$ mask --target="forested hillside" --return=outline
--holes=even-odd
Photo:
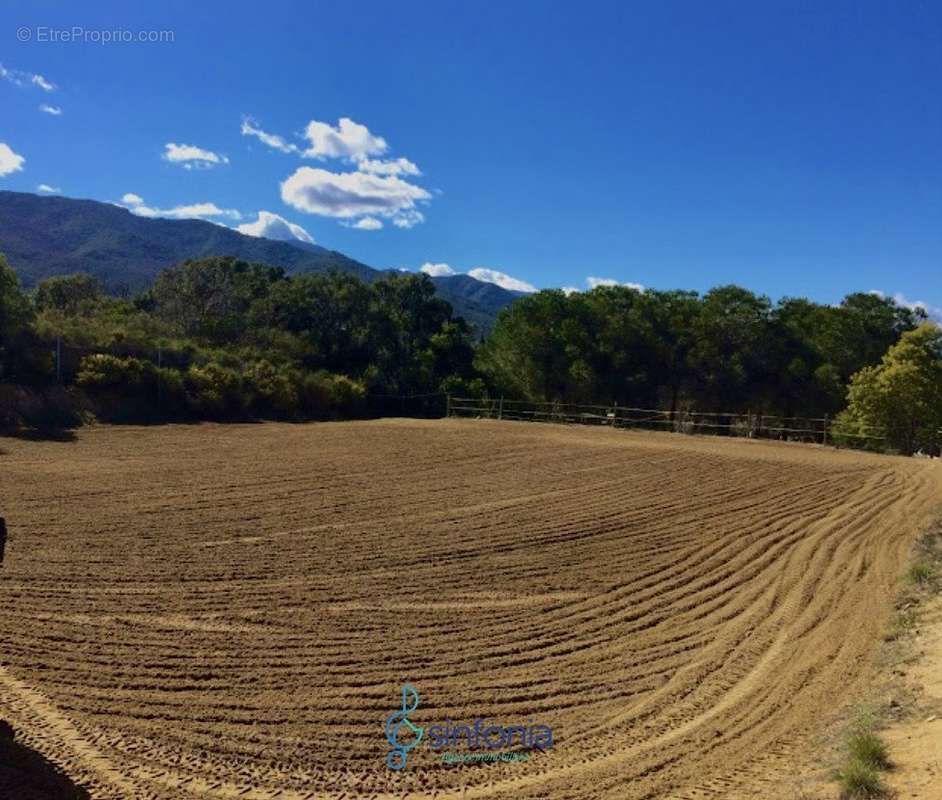
[[[143,217],[115,204],[64,197],[45,197],[27,193],[0,191],[0,250],[16,268],[24,287],[30,289],[47,277],[82,272],[95,276],[107,293],[125,295],[147,290],[162,270],[189,260],[221,255],[283,268],[287,274],[338,271],[351,274],[369,283],[392,271],[377,270],[336,251],[298,240],[280,241],[243,234],[223,225],[195,219],[170,219]],[[483,335],[491,329],[499,311],[521,295],[465,275],[434,277],[436,292]]]

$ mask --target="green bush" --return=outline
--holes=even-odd
[[[332,412],[337,416],[357,416],[363,413],[366,401],[366,390],[363,384],[344,375],[334,375],[332,386]]]
[[[153,371],[156,385],[157,403],[158,414],[163,418],[174,418],[183,415],[187,412],[187,406],[184,375],[179,370],[170,368],[157,368]]]
[[[154,369],[151,365],[134,358],[121,358],[106,354],[93,354],[82,359],[76,379],[76,384],[86,391],[95,394],[110,391],[133,393],[145,382],[144,377],[148,367]]]
[[[847,742],[851,760],[856,760],[873,768],[884,770],[889,768],[889,758],[886,744],[872,731],[865,729],[851,731]]]
[[[82,423],[83,404],[80,396],[65,388],[56,386],[40,390],[0,383],[0,430],[13,432],[24,429],[49,430],[62,430],[76,427]]]
[[[868,800],[885,797],[887,791],[877,769],[869,764],[856,759],[852,759],[838,772],[838,780],[841,790],[842,800]]]
[[[922,586],[926,586],[930,584],[934,581],[936,573],[935,567],[929,561],[921,560],[913,564],[909,569],[907,573],[908,580],[913,583]]]
[[[183,380],[187,404],[192,413],[199,417],[214,419],[225,419],[243,415],[248,407],[242,377],[234,370],[222,366],[214,362],[210,362],[201,366],[194,365],[189,368]]]
[[[837,773],[837,778],[841,788],[841,797],[845,800],[863,800],[887,796],[887,790],[880,776],[880,772],[890,768],[890,764],[887,746],[875,731],[876,722],[872,713],[866,709],[861,709],[857,713],[849,728],[846,739],[847,752],[847,760]]]
[[[333,403],[333,376],[324,370],[314,373],[305,373],[302,378],[300,388],[300,403],[302,412],[306,417],[314,419],[325,419],[329,417],[332,411]]]
[[[305,373],[301,380],[300,391],[300,411],[306,418],[322,419],[359,416],[363,414],[366,403],[366,389],[362,383],[341,375],[335,375],[325,371],[320,371],[315,373]]]
[[[159,417],[158,374],[157,368],[150,362],[131,357],[119,357],[108,354],[95,354],[82,358],[76,377],[76,384],[89,398],[98,417],[114,422],[130,422],[149,421]]]
[[[257,413],[263,416],[273,415],[279,417],[296,417],[299,409],[298,376],[295,371],[283,367],[279,368],[268,361],[263,360],[254,363],[246,370],[245,378],[254,398],[254,408]]]

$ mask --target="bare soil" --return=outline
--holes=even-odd
[[[909,656],[897,669],[914,696],[912,706],[905,709],[905,719],[889,726],[883,735],[888,744],[893,768],[887,775],[887,783],[892,791],[893,800],[931,800],[942,796],[942,597],[937,595],[926,602],[920,613],[918,626],[908,644]]]
[[[387,420],[355,423],[87,428],[72,442],[5,441],[0,461],[0,508],[11,533],[0,577],[0,712],[23,742],[98,798],[246,798],[256,800],[387,798],[797,798],[797,778],[814,757],[811,744],[826,719],[867,690],[900,575],[919,527],[942,497],[940,462],[882,457],[812,446],[507,422]],[[523,762],[449,765],[424,744],[411,752],[406,770],[386,768],[385,721],[400,703],[403,682],[418,687],[422,704],[408,718],[419,727],[450,721],[552,725],[555,745]]]

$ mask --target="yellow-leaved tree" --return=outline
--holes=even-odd
[[[914,330],[904,333],[896,344],[890,347],[878,365],[864,368],[853,375],[848,391],[848,406],[837,418],[834,429],[835,439],[859,445],[862,441],[880,442],[908,456],[919,450],[938,455],[942,437],[942,331],[934,322],[925,322]]]

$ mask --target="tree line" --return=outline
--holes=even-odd
[[[110,297],[94,277],[84,274],[46,278],[28,295],[21,291],[12,268],[0,259],[0,425],[33,427],[75,425],[88,413],[108,421],[156,421],[164,419],[314,419],[355,417],[371,413],[371,397],[444,391],[480,393],[484,387],[473,366],[473,337],[465,321],[453,316],[449,305],[435,296],[434,286],[425,276],[390,275],[370,284],[344,273],[285,275],[284,270],[227,257],[211,257],[164,270],[149,289],[132,297]]]
[[[867,442],[867,431],[889,432],[883,441],[902,451],[937,447],[942,418],[942,349],[937,328],[920,312],[871,293],[853,293],[834,306],[788,297],[777,303],[738,286],[722,286],[705,293],[602,287],[584,293],[547,290],[522,298],[502,311],[492,332],[483,340],[440,299],[426,275],[388,275],[370,284],[344,273],[286,275],[282,269],[220,256],[188,262],[163,271],[149,289],[132,297],[110,297],[93,277],[82,274],[49,278],[28,294],[21,291],[14,272],[0,256],[0,425],[76,424],[84,413],[111,420],[284,418],[313,419],[383,413],[375,398],[439,392],[475,396],[504,394],[519,399],[784,416],[838,418],[836,433]]]
[[[773,305],[769,298],[733,285],[714,288],[703,295],[687,291],[640,290],[624,286],[598,287],[582,294],[550,289],[521,299],[503,312],[491,336],[479,348],[476,364],[490,384],[509,396],[536,401],[613,404],[669,410],[672,414],[685,410],[773,416],[835,419],[834,436],[845,443],[912,452],[920,448],[937,453],[942,417],[942,344],[938,327],[926,321],[925,311],[897,305],[892,299],[869,293],[850,293],[837,305],[824,305],[801,298],[786,298]]]

